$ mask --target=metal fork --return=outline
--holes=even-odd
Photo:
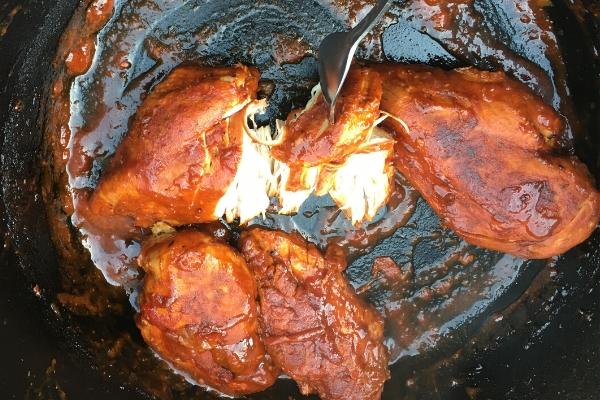
[[[336,101],[346,78],[354,55],[359,44],[385,13],[392,4],[392,0],[378,0],[376,4],[367,15],[367,16],[348,32],[335,32],[325,37],[321,43],[319,49],[319,68],[320,82],[324,98],[329,107],[329,119],[332,124],[335,122],[335,107]]]

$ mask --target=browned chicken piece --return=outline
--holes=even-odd
[[[253,228],[242,233],[241,240],[242,252],[257,280],[262,315],[263,337],[268,352],[283,371],[297,382],[303,394],[317,393],[323,400],[379,399],[384,383],[389,377],[387,348],[383,345],[383,321],[374,309],[357,296],[342,274],[346,262],[338,255],[322,255],[314,245],[307,243],[301,236],[258,228]]]
[[[279,369],[274,366],[259,337],[257,294],[256,284],[243,258],[231,247],[204,233],[189,231],[173,234],[163,235],[144,243],[139,261],[146,274],[139,298],[140,312],[135,320],[146,342],[165,360],[200,383],[207,385],[223,393],[234,396],[261,391],[272,385],[279,375]]]
[[[277,194],[281,213],[293,213],[298,211],[306,198],[313,192],[317,197],[329,194],[337,205],[355,225],[373,218],[389,197],[393,183],[393,170],[392,159],[394,142],[388,133],[375,126],[379,121],[380,113],[379,106],[382,93],[382,84],[378,73],[372,68],[355,65],[350,69],[348,78],[336,103],[336,123],[329,124],[329,109],[318,86],[313,91],[313,96],[304,109],[290,113],[285,124],[278,126],[278,136],[270,151],[275,159],[274,174],[277,179]]]
[[[424,66],[390,66],[379,67],[385,86],[381,107],[399,120],[387,118],[385,126],[396,133],[396,165],[428,202],[444,222],[467,241],[473,244],[527,258],[546,258],[563,253],[586,239],[596,229],[600,216],[600,196],[586,167],[574,156],[558,154],[556,143],[560,137],[564,126],[561,117],[522,84],[512,80],[500,72],[485,72],[470,68],[447,71]]]
[[[132,122],[128,133],[108,165],[90,202],[90,211],[97,215],[130,217],[134,225],[147,228],[160,220],[175,225],[207,222],[216,220],[215,207],[233,181],[241,159],[244,112],[238,112],[255,97],[260,73],[255,69],[240,65],[231,67],[215,68],[188,65],[176,68],[170,75],[156,86],[140,107]]]
[[[371,68],[355,66],[350,69],[347,80],[336,103],[336,121],[333,125],[329,123],[329,109],[321,93],[311,100],[304,110],[291,113],[286,122],[283,135],[283,143],[272,148],[272,153],[275,158],[291,166],[312,167],[328,163],[341,163],[368,139],[369,130],[380,115],[379,106],[382,93],[382,84],[378,73]]]

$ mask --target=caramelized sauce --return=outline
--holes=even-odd
[[[94,262],[110,283],[121,285],[134,293],[139,279],[136,261],[143,232],[120,232],[96,230],[84,219],[86,198],[96,185],[105,164],[127,132],[129,121],[148,91],[181,62],[192,61],[212,65],[243,63],[257,65],[270,95],[270,105],[261,122],[287,117],[290,110],[304,105],[318,77],[314,52],[324,35],[351,27],[367,13],[374,1],[360,0],[321,0],[322,7],[290,0],[211,2],[172,0],[97,0],[80,7],[62,38],[54,64],[53,82],[46,112],[46,159],[44,194],[59,250],[66,261],[81,267],[89,257],[78,245],[80,239]],[[502,299],[520,294],[536,273],[538,264],[469,246],[440,225],[440,221],[399,174],[391,200],[372,221],[355,229],[328,197],[312,197],[295,216],[288,217],[270,214],[251,223],[298,232],[320,247],[341,248],[352,262],[345,273],[352,284],[387,317],[387,343],[395,359],[428,353],[442,344],[465,339],[455,333],[492,309]],[[482,68],[503,68],[523,80],[570,117],[562,60],[543,9],[535,2],[521,0],[505,14],[494,11],[494,1],[481,1],[479,7],[485,11],[481,16],[470,1],[439,2],[432,0],[417,0],[391,8],[382,26],[361,45],[358,55],[361,59],[427,63],[449,68],[472,63]],[[207,229],[235,244],[239,228],[219,225]],[[157,382],[150,372],[145,389],[155,393],[170,393],[170,385]],[[370,273],[377,257],[390,257],[382,267],[380,260]],[[298,47],[288,47],[289,40],[298,40]],[[62,296],[67,303],[75,298]]]
[[[272,53],[275,63],[280,64],[293,64],[298,62],[310,55],[314,55],[314,51],[309,44],[302,37],[294,36],[283,33],[275,35],[273,47],[273,53]]]
[[[97,31],[101,29],[102,27],[108,20],[112,14],[114,6],[114,0],[94,0],[88,5],[85,18],[87,24],[89,24],[92,30]]]

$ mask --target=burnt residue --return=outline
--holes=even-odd
[[[600,92],[600,39],[600,4],[592,0],[575,0],[571,2],[556,2],[555,6],[548,8],[548,13],[554,21],[559,21],[553,23],[555,34],[564,58],[570,60],[587,60],[583,62],[570,62],[568,66],[569,72],[565,81],[578,117],[579,134],[575,135],[574,145],[580,159],[586,163],[595,176],[600,176],[600,151],[589,151],[589,149],[598,149],[600,145]]]
[[[130,301],[121,288],[107,285],[101,272],[94,267],[70,218],[77,206],[77,196],[93,190],[106,163],[126,133],[129,121],[147,92],[181,62],[197,62],[210,65],[242,63],[256,65],[262,73],[262,95],[269,97],[270,105],[261,123],[285,117],[290,110],[304,105],[317,78],[317,46],[326,34],[353,26],[374,4],[368,0],[345,0],[306,2],[279,0],[251,2],[238,0],[216,1],[142,0],[122,1],[90,0],[79,8],[63,36],[56,55],[46,111],[42,185],[54,240],[61,257],[61,289],[52,305],[57,317],[70,327],[104,374],[158,398],[219,397],[187,383],[148,351],[134,325]],[[252,223],[287,230],[295,230],[322,248],[332,244],[343,248],[352,262],[345,273],[353,285],[387,317],[387,343],[398,363],[393,369],[394,382],[407,382],[384,392],[384,398],[396,398],[399,393],[417,393],[438,380],[428,380],[437,368],[451,365],[461,354],[456,352],[481,328],[522,294],[539,271],[549,271],[542,262],[528,262],[468,245],[442,226],[432,211],[400,175],[391,199],[371,223],[354,228],[328,197],[311,198],[295,217],[269,215]],[[567,116],[573,127],[579,126],[571,113],[560,52],[545,11],[553,7],[532,1],[519,1],[520,9],[503,9],[499,0],[457,1],[414,0],[395,3],[381,27],[364,42],[357,55],[363,60],[423,63],[449,68],[473,64],[481,68],[504,69],[526,83]],[[96,259],[98,268],[111,267],[128,274],[134,266],[139,244],[133,241],[124,244],[126,252]],[[399,268],[402,284],[395,284],[371,269],[380,257],[389,257]],[[276,386],[252,398],[281,398],[281,393],[300,399],[293,382],[281,379]],[[202,227],[234,244],[240,228],[234,225]],[[75,158],[87,167],[84,173],[69,177],[66,171],[67,160]],[[456,384],[475,397],[479,391],[464,378]],[[414,371],[433,365],[429,375],[416,376]],[[540,283],[523,296],[545,291]]]
[[[456,332],[467,329],[496,306],[498,302],[507,297],[511,298],[519,294],[540,268],[543,262],[526,262],[520,259],[468,245],[442,226],[423,200],[419,200],[415,211],[406,225],[394,232],[392,236],[382,240],[373,250],[359,258],[349,266],[346,272],[351,282],[357,286],[369,283],[373,278],[369,268],[382,256],[389,256],[399,265],[412,271],[411,278],[399,288],[384,281],[373,284],[363,295],[385,315],[391,350],[395,360],[417,356],[429,356],[433,353],[458,345],[465,338]]]

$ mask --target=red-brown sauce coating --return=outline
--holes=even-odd
[[[323,256],[316,247],[297,235],[257,228],[242,232],[241,241],[242,252],[257,280],[262,315],[263,337],[268,351],[277,365],[297,382],[303,394],[317,393],[324,400],[376,399],[380,397],[384,382],[389,378],[387,350],[383,344],[383,321],[374,309],[357,296],[342,274],[345,262],[338,252]]]
[[[279,374],[279,370],[274,366],[259,337],[257,295],[256,284],[242,257],[229,246],[201,232],[188,231],[170,235],[164,235],[144,243],[138,262],[147,273],[139,297],[140,310],[136,321],[146,342],[163,358],[199,382],[210,386],[226,394],[239,395],[261,391],[272,385]]]
[[[283,64],[296,63],[308,56],[313,54],[310,44],[306,42],[303,38],[287,34],[279,34],[274,37],[273,54],[273,58],[277,64]]]
[[[273,148],[272,153],[274,157],[293,166],[316,166],[326,163],[341,163],[367,139],[368,130],[379,116],[379,104],[382,93],[381,81],[377,72],[365,67],[355,66],[349,71],[347,79],[336,103],[336,114],[337,118],[334,124],[329,124],[329,108],[320,94],[314,106],[298,115],[291,113],[285,124],[286,129],[283,143]]]
[[[138,94],[147,92],[153,82],[184,60],[200,58],[210,63],[223,62],[221,50],[204,52],[222,45],[218,37],[221,26],[228,31],[243,25],[244,12],[227,21],[208,22],[189,37],[201,44],[196,49],[175,31],[161,32],[147,29],[186,1],[115,1],[118,12],[109,24],[106,37],[96,36],[103,20],[107,21],[113,11],[111,2],[100,0],[96,2],[85,1],[61,38],[54,64],[53,88],[47,101],[43,164],[43,189],[56,247],[60,254],[64,290],[85,295],[80,303],[87,303],[86,293],[91,293],[92,309],[111,315],[117,308],[106,291],[122,296],[120,289],[105,284],[102,277],[82,280],[79,274],[98,275],[91,264],[89,252],[79,242],[93,240],[88,234],[78,235],[69,222],[71,216],[84,202],[77,201],[80,192],[92,189],[92,184],[83,189],[68,184],[65,165],[69,157],[68,144],[71,136],[88,136],[88,144],[103,144],[99,155],[89,146],[73,156],[89,158],[88,165],[93,165],[92,160],[112,154],[124,132],[122,128],[139,104]],[[324,207],[308,210],[306,236],[323,246],[330,241],[338,241],[353,257],[367,252],[410,220],[392,242],[377,249],[398,259],[397,252],[406,251],[411,262],[398,261],[399,268],[415,275],[392,300],[384,298],[387,321],[393,328],[397,351],[413,356],[427,353],[424,347],[435,348],[440,327],[447,327],[449,319],[457,315],[465,320],[449,323],[459,326],[471,317],[466,310],[473,304],[489,301],[498,292],[490,282],[499,282],[497,289],[513,281],[515,272],[524,262],[509,257],[499,268],[500,276],[486,276],[482,271],[496,272],[496,257],[485,258],[488,253],[459,243],[465,254],[448,256],[448,264],[432,265],[429,259],[419,261],[419,247],[429,242],[442,243],[434,251],[443,255],[444,244],[453,243],[448,231],[425,239],[428,223],[419,215],[426,206],[419,200],[415,218],[411,218],[417,197],[413,188],[403,181],[397,204],[386,212],[386,217],[356,230],[345,225],[338,209]],[[525,59],[518,57],[487,29],[473,6],[462,1],[446,2],[443,12],[450,6],[457,7],[456,20],[440,30],[432,29],[426,17],[439,7],[434,1],[413,1],[395,5],[385,20],[426,34],[418,36],[424,41],[394,41],[395,34],[388,35],[385,54],[390,60],[439,63],[427,55],[426,39],[433,38],[464,63],[509,70],[518,77],[539,76],[535,65],[541,66],[553,81],[530,79],[526,84],[542,93],[550,93],[555,85],[553,105],[570,117],[565,104],[570,101],[560,52],[543,4],[536,0],[505,2],[502,10],[510,21],[530,20],[508,36]],[[118,372],[127,381],[158,397],[188,396],[192,389],[155,362],[142,346],[129,340],[97,343],[98,364],[102,365],[102,355],[111,354],[107,369],[114,377]],[[114,245],[115,253],[92,254],[93,262],[115,283],[123,284],[135,268],[139,245],[121,246],[122,239],[104,231],[103,243]],[[286,71],[280,76],[260,65],[277,87],[273,101],[282,98],[281,91],[293,90],[293,96],[305,96],[294,105],[302,104],[316,80],[295,74],[302,66],[277,65],[276,71]],[[98,57],[87,77],[73,81],[74,75],[63,63],[70,51],[87,38],[92,43],[98,40]],[[228,47],[232,61],[261,62],[275,52],[271,45],[257,46],[243,37],[234,47]],[[373,0],[323,0],[339,17],[353,24],[369,10]],[[382,59],[380,29],[359,48],[359,58]],[[254,21],[255,12],[268,8],[270,13],[277,8],[271,2],[266,6],[256,3],[244,8]],[[324,25],[315,20],[309,28],[319,39],[331,29],[331,24]],[[95,80],[100,83],[83,98],[74,89]],[[315,50],[319,44],[309,35],[300,33],[292,37],[303,37]],[[145,52],[158,65],[149,67],[139,55]],[[217,236],[230,237],[220,226],[211,227]],[[287,216],[281,223],[291,230],[297,228]],[[516,61],[516,70],[528,73],[514,73],[506,59]],[[190,33],[197,29],[196,19],[190,19]],[[63,295],[60,302],[72,303],[75,298]],[[126,88],[118,98],[112,97],[121,87]],[[473,258],[476,253],[474,266],[463,266]],[[0,26],[0,35],[6,30],[5,20]],[[404,55],[417,53],[416,61]],[[132,354],[136,357],[120,357],[119,353]],[[286,101],[280,115],[287,115]],[[366,272],[370,266],[357,263]],[[72,115],[77,123],[68,126]],[[136,10],[129,13],[127,2]],[[353,284],[361,279],[350,277]],[[368,289],[365,296],[373,300]],[[136,70],[140,75],[127,75]],[[75,193],[75,206],[70,194]],[[417,348],[415,343],[428,344]],[[114,77],[127,77],[122,81]]]
[[[102,175],[100,181],[91,198],[89,209],[91,214],[105,217],[114,216],[130,218],[135,227],[149,227],[160,221],[175,225],[215,221],[214,209],[234,178],[241,156],[242,112],[237,112],[230,121],[222,118],[231,110],[254,98],[258,83],[258,71],[244,66],[225,68],[205,68],[197,66],[183,66],[176,69],[150,93],[139,109],[124,140]],[[81,173],[80,168],[87,168],[70,161],[70,173],[75,176]]]
[[[106,23],[111,16],[113,11],[114,5],[114,0],[94,0],[88,5],[85,20],[87,25],[88,23],[91,29],[96,31],[101,29]]]
[[[65,65],[69,74],[74,75],[82,74],[87,71],[91,64],[95,50],[94,42],[88,39],[83,39],[75,45],[68,54],[65,60]]]
[[[382,109],[400,119],[402,123],[390,118],[384,123],[397,134],[396,165],[424,197],[446,224],[470,243],[527,258],[545,258],[562,253],[586,239],[596,227],[600,218],[600,196],[586,167],[576,157],[556,154],[558,141],[563,133],[563,122],[559,115],[522,85],[500,73],[481,72],[472,68],[448,71],[422,66],[381,66],[380,70],[386,83],[382,100]]]

